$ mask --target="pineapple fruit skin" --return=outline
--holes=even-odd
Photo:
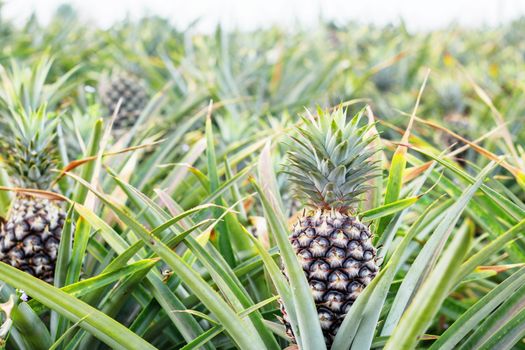
[[[66,216],[66,213],[58,201],[34,197],[26,195],[17,195],[13,203],[5,223],[1,223],[0,238],[0,261],[26,272],[49,283],[53,283],[56,262],[60,239]]]
[[[132,127],[136,122],[148,102],[147,92],[138,79],[124,75],[120,75],[102,84],[100,89],[102,102],[108,110],[110,114],[114,113],[120,99],[123,99],[113,127],[118,130]]]
[[[306,276],[313,295],[319,317],[320,324],[328,347],[332,344],[334,338],[346,314],[361,292],[377,274],[376,251],[371,241],[371,233],[368,227],[359,222],[358,218],[335,211],[317,210],[301,216],[293,227],[292,232],[289,238]],[[294,337],[286,311],[281,303],[281,309],[287,333],[294,341]]]

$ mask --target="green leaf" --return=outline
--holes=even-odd
[[[494,240],[491,241],[472,256],[465,262],[461,265],[460,270],[460,276],[462,277],[467,275],[477,267],[487,260],[494,254],[505,247],[505,245],[509,243],[525,230],[525,219],[524,219]]]
[[[143,270],[149,270],[159,261],[156,259],[145,259],[117,269],[112,269],[112,270],[84,280],[62,287],[61,290],[77,298],[81,297],[117,281],[122,278]],[[28,303],[34,311],[40,314],[44,309],[43,305],[36,300],[32,300]]]
[[[392,159],[387,182],[386,190],[384,198],[384,205],[397,201],[401,192],[403,173],[406,167],[407,162],[406,157],[406,146],[398,146],[398,147]],[[381,218],[378,224],[377,234],[381,235],[383,233],[392,217],[390,214],[389,216]]]
[[[207,157],[208,175],[210,182],[210,192],[216,191],[219,187],[219,179],[217,169],[217,164],[215,150],[213,129],[211,119],[211,110],[212,106],[210,101],[209,109],[209,113],[206,120]],[[235,257],[233,252],[232,243],[230,239],[228,230],[225,223],[221,222],[217,224],[219,250],[224,258],[230,266],[235,266]],[[220,217],[220,212],[215,209],[215,218]],[[223,204],[221,198],[217,198],[217,202],[220,206]]]
[[[521,286],[525,285],[525,268],[522,268],[513,274],[477,302],[458,318],[439,338],[430,348],[432,350],[451,350],[456,349],[459,343],[464,340],[466,335],[489,317],[490,314],[501,304],[513,296]]]
[[[56,287],[60,287],[66,284],[66,277],[68,272],[71,255],[71,251],[75,227],[72,223],[72,215],[74,211],[72,207],[68,211],[64,225],[61,233],[61,237],[57,256],[57,260],[55,269],[54,284]]]
[[[97,155],[100,150],[100,143],[103,133],[103,119],[98,119],[94,124],[93,131],[85,157],[92,157]],[[92,178],[95,172],[97,161],[91,161],[81,167],[82,168],[80,176],[84,179],[90,182],[92,181]],[[77,183],[72,200],[75,202],[80,203],[84,203],[88,192],[86,188]]]
[[[356,347],[369,348],[373,338],[374,330],[382,308],[383,304],[405,251],[410,243],[419,232],[429,214],[439,203],[441,199],[437,199],[433,204],[428,207],[414,224],[395,250],[387,264],[364,290],[353,304],[340,327],[332,346],[332,350],[344,350],[348,349],[355,344]]]
[[[156,349],[153,346],[138,336],[116,321],[101,312],[64,292],[34,277],[20,271],[4,263],[0,262],[0,272],[3,281],[17,288],[22,289],[29,295],[48,307],[54,310],[67,318],[72,322],[77,322],[83,318],[86,319],[80,323],[80,327],[84,329],[111,347],[115,348],[138,349]]]
[[[442,303],[456,282],[458,271],[457,267],[463,260],[465,255],[469,248],[471,238],[469,230],[459,230],[458,234],[454,236],[447,249],[419,290],[403,315],[399,323],[385,346],[385,350],[398,349],[414,349],[418,342],[418,338],[425,332],[433,318],[438,311]]]
[[[381,335],[389,335],[393,328],[397,323],[402,313],[417,287],[428,274],[429,271],[435,263],[448,237],[474,194],[478,189],[487,175],[494,167],[494,163],[490,163],[478,176],[475,183],[468,187],[452,206],[447,210],[440,223],[425,245],[420,252],[404,278],[402,283],[394,300],[393,305],[385,322]]]
[[[0,217],[6,217],[8,212],[8,209],[10,205],[11,201],[11,193],[8,191],[0,190]],[[5,187],[9,184],[8,176],[4,168],[2,168],[4,167],[0,168],[0,186]]]
[[[24,340],[31,349],[39,350],[40,349],[45,350],[49,348],[52,343],[50,334],[43,323],[35,312],[29,307],[27,303],[21,303],[15,307],[12,312],[13,325],[24,335]]]
[[[370,221],[390,215],[394,214],[407,208],[411,206],[419,200],[420,196],[411,197],[395,201],[385,205],[372,209],[366,211],[361,213],[361,221],[365,222]]]
[[[262,187],[274,210],[277,215],[282,215],[281,219],[284,223],[285,219],[283,212],[285,214],[284,207],[280,193],[278,189],[277,182],[273,168],[273,163],[271,157],[271,142],[268,140],[261,152],[260,157],[258,163],[258,173]]]
[[[144,226],[137,222],[129,212],[122,207],[113,203],[104,195],[96,190],[83,180],[72,174],[68,174],[88,188],[101,200],[136,234],[169,266],[199,298],[202,302],[216,317],[237,344],[242,347],[258,346],[264,349],[264,344],[258,334],[251,331],[248,324],[238,317],[238,316],[219,294],[208,285],[193,268],[167,246],[157,238],[150,235],[148,230]]]
[[[188,339],[192,339],[193,334],[198,333],[202,330],[196,321],[189,315],[177,315],[168,311],[175,309],[184,309],[186,308],[169,289],[166,285],[162,283],[161,278],[151,274],[147,276],[150,284],[147,284],[148,289],[152,292],[153,297],[157,299],[159,303],[171,317],[175,325],[182,334],[188,337]],[[105,222],[87,208],[79,204],[75,204],[74,209],[83,217],[95,228],[96,228],[103,239],[110,245],[113,250],[119,254],[129,256],[134,251],[140,250],[145,244],[143,240],[138,241],[131,246]],[[89,188],[90,185],[85,182],[82,183]],[[79,181],[78,177],[75,178]]]
[[[387,183],[384,200],[384,204],[389,204],[399,199],[403,182],[403,174],[406,168],[407,163],[408,145],[411,131],[418,107],[430,73],[430,69],[427,69],[424,80],[420,87],[414,107],[411,114],[409,123],[397,148],[392,158]],[[377,226],[377,232],[380,236],[380,243],[386,242],[390,241],[390,237],[383,237],[383,233],[387,227],[393,216],[388,216],[380,219]]]
[[[282,259],[284,263],[284,267],[287,272],[291,288],[294,292],[294,302],[299,334],[294,334],[299,342],[302,349],[317,349],[321,350],[326,348],[317,312],[310,289],[303,270],[299,263],[291,245],[288,239],[288,231],[285,225],[281,220],[282,216],[276,214],[272,205],[266,196],[263,190],[259,187],[255,181],[252,181],[260,197],[271,232],[280,250]]]
[[[522,308],[520,312],[516,315],[502,327],[492,334],[490,338],[486,341],[480,349],[485,350],[499,349],[503,350],[507,350],[514,349],[518,342],[523,342],[523,338],[525,335],[525,308]]]
[[[66,284],[71,284],[77,282],[79,279],[82,266],[89,239],[91,229],[89,225],[81,216],[77,221],[71,259],[70,259],[68,271],[66,279]]]
[[[78,321],[69,328],[64,332],[61,335],[52,345],[49,349],[50,350],[54,350],[59,348],[60,344],[66,340],[79,325],[87,316]]]
[[[189,234],[185,240],[185,243],[204,266],[217,284],[220,290],[225,296],[233,307],[237,310],[249,307],[253,304],[248,293],[241,283],[236,277],[234,272],[229,266],[219,252],[210,247],[206,250]],[[167,216],[156,204],[134,188],[124,183],[120,179],[115,178],[118,184],[135,204],[139,207],[149,209],[145,214],[147,219],[153,224],[157,224],[160,218]],[[269,330],[263,326],[262,317],[258,312],[250,314],[249,318],[253,323],[247,321],[247,326],[254,331],[258,332],[265,344],[269,348],[274,348],[278,346],[277,342]],[[209,228],[210,230],[222,220],[237,204],[223,212],[213,223]],[[174,239],[170,239],[162,243],[171,242],[185,233],[171,230],[176,235]],[[187,219],[192,224],[191,220]],[[188,257],[190,252],[187,252]]]
[[[221,333],[224,329],[222,326],[214,326],[201,334],[196,338],[181,348],[181,350],[185,350],[196,349],[211,341],[212,339]]]
[[[522,285],[511,295],[488,317],[484,319],[482,323],[477,326],[475,330],[466,340],[460,348],[460,350],[477,349],[510,349],[516,342],[520,340],[524,333],[525,309],[523,306],[525,303],[525,285]]]

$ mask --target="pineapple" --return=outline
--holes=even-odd
[[[66,214],[60,202],[56,200],[34,196],[18,192],[8,213],[6,221],[0,224],[0,260],[47,282],[53,283],[53,279],[58,248]],[[3,157],[2,164],[10,176],[12,183],[18,187],[45,190],[50,190],[51,178],[51,169],[55,167],[57,159],[57,153],[55,145],[55,131],[57,118],[46,112],[45,107],[41,107],[36,112],[26,112],[22,107],[15,110],[11,109],[10,113],[1,115],[5,122],[1,129],[2,137],[0,144],[0,153]]]
[[[370,146],[374,138],[366,136],[369,126],[359,127],[360,113],[347,122],[345,110],[339,109],[331,113],[324,113],[320,111],[317,120],[311,116],[303,117],[304,126],[298,129],[298,136],[294,138],[289,153],[289,165],[286,172],[294,186],[296,196],[311,208],[305,209],[294,225],[289,239],[302,266],[312,291],[326,343],[330,346],[344,317],[361,292],[377,274],[376,251],[371,241],[372,234],[367,226],[361,223],[354,211],[360,195],[368,189],[367,181],[377,175],[378,166],[369,159],[376,151]],[[293,339],[293,335],[285,309],[281,308],[288,335]]]
[[[121,105],[113,127],[117,130],[124,130],[130,128],[135,124],[145,107],[148,101],[147,93],[141,82],[137,78],[130,75],[121,74],[105,80],[101,83],[99,91],[103,103],[110,114],[114,113],[120,100],[122,100]]]

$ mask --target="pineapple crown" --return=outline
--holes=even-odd
[[[5,168],[17,186],[40,189],[48,189],[52,179],[51,170],[56,167],[58,156],[56,144],[56,130],[58,119],[54,114],[47,113],[45,105],[33,112],[26,112],[23,108],[11,109],[9,113],[2,113],[3,122],[0,131],[3,137],[0,143],[0,152]]]
[[[354,205],[360,201],[359,195],[371,188],[367,184],[368,180],[378,175],[379,167],[377,163],[371,160],[371,156],[379,150],[371,145],[376,136],[370,136],[368,132],[373,125],[358,126],[363,113],[362,111],[347,122],[346,110],[339,108],[331,113],[318,110],[318,117],[314,118],[310,113],[302,117],[303,126],[297,127],[297,136],[291,137],[293,141],[288,152],[289,166],[285,172],[289,175],[290,181],[294,184],[296,196],[311,207],[344,212],[352,209]]]
[[[32,67],[27,66],[21,67],[14,60],[8,70],[0,65],[0,159],[15,185],[24,187],[40,189],[49,189],[52,176],[51,169],[55,168],[58,157],[56,142],[56,133],[58,118],[55,113],[47,113],[47,107],[50,102],[54,106],[67,91],[64,87],[65,81],[73,71],[67,73],[54,83],[45,84],[53,61],[45,57]]]
[[[37,110],[41,106],[45,104],[51,109],[54,110],[56,106],[69,92],[75,86],[71,83],[66,82],[76,71],[78,66],[61,75],[60,78],[52,83],[48,83],[50,73],[53,63],[53,59],[44,57],[32,65],[20,65],[18,61],[13,60],[9,67],[0,66],[0,110],[5,111],[11,109],[23,108],[27,114]]]

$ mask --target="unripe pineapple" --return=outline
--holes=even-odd
[[[47,282],[52,283],[53,279],[58,248],[66,214],[60,202],[50,199],[37,197],[19,192],[16,196],[8,213],[7,220],[0,224],[0,260]],[[26,113],[21,107],[18,111],[11,110],[10,114],[1,115],[7,122],[1,130],[0,154],[2,155],[2,164],[10,176],[13,183],[18,187],[45,190],[50,190],[51,178],[50,170],[56,166],[57,152],[54,144],[55,136],[56,118],[46,113],[45,108],[41,107],[38,111]]]
[[[110,78],[100,84],[100,95],[103,103],[111,115],[114,113],[120,100],[122,100],[117,116],[113,127],[117,130],[127,129],[131,127],[135,124],[145,107],[148,101],[147,93],[141,82],[137,78],[130,75],[121,74]]]
[[[360,222],[354,211],[355,204],[359,202],[359,195],[368,190],[367,181],[377,175],[378,166],[370,160],[375,151],[371,146],[372,137],[367,137],[368,126],[359,126],[360,114],[347,122],[345,110],[339,109],[332,113],[319,112],[319,116],[315,120],[313,116],[303,117],[303,126],[298,129],[298,135],[293,138],[289,153],[289,165],[286,172],[294,186],[295,194],[303,203],[307,203],[310,209],[303,212],[293,227],[290,241],[303,268],[312,291],[327,346],[330,346],[347,312],[361,292],[377,274],[376,251],[371,241],[372,234],[367,226]],[[282,307],[287,332],[293,339],[293,334],[285,311]]]

